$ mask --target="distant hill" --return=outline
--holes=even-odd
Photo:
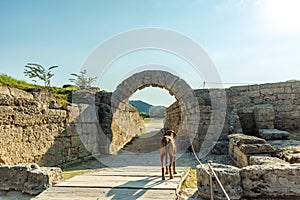
[[[129,105],[130,104],[136,107],[138,111],[139,112],[141,113],[142,112],[151,117],[165,117],[165,113],[166,107],[164,106],[154,106],[150,104],[140,100],[132,100],[134,101],[129,101]]]
[[[149,111],[152,106],[152,105],[149,104],[140,100],[132,100],[134,101],[129,101],[129,105],[130,104],[134,106],[138,109],[139,112],[146,112],[144,113],[149,114]]]

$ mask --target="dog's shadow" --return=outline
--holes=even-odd
[[[163,182],[160,177],[155,176],[151,176],[143,179],[141,179],[134,181],[129,181],[125,183],[112,188],[107,194],[106,196],[109,197],[113,197],[110,199],[115,200],[125,199],[128,200],[134,200],[138,199],[144,195],[147,191],[147,189],[152,188],[163,183]]]

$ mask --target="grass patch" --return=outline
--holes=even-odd
[[[165,119],[163,118],[144,118],[144,122],[147,123],[152,123],[150,122],[154,123],[157,122],[161,122]]]
[[[68,102],[72,102],[72,92],[78,89],[75,87],[60,88],[58,87],[52,87],[48,88],[48,89],[53,92],[55,99],[62,104],[66,104]]]
[[[288,146],[281,148],[280,151],[287,151],[293,154],[295,154],[300,153],[300,146]]]
[[[197,180],[196,169],[191,168],[189,173],[187,177],[183,183],[182,185],[182,189],[191,188],[195,189],[196,187],[197,189]]]
[[[13,78],[9,76],[4,74],[0,74],[0,86],[7,86],[16,88],[22,90],[33,88],[40,88],[52,92],[56,101],[62,104],[65,104],[72,101],[72,92],[76,90],[78,89],[74,86],[74,87],[61,88],[57,87],[47,87],[39,85],[33,84],[28,83],[22,80],[18,80]]]
[[[5,86],[15,87],[22,90],[25,89],[31,88],[42,87],[37,85],[31,84],[30,84],[22,80],[18,80],[4,74],[0,74],[0,86],[6,85]]]
[[[82,170],[77,170],[63,171],[62,174],[64,179],[68,179],[78,175],[93,171],[92,169],[84,169]]]

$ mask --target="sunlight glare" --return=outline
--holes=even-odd
[[[272,31],[276,31],[278,33],[296,33],[300,31],[300,1],[298,0],[265,0],[264,2],[263,0],[264,7],[264,11],[266,19],[268,24],[272,30]]]

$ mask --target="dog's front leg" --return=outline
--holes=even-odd
[[[176,169],[176,164],[175,163],[176,159],[176,155],[173,155],[172,158],[172,164],[173,170],[173,174],[177,174]]]
[[[173,174],[177,174],[176,169],[175,165],[176,167],[175,162],[175,158],[172,165],[173,165]]]
[[[162,167],[162,180],[165,180],[164,167]]]
[[[161,152],[161,158],[160,156],[161,160],[161,164],[162,176],[162,180],[165,180],[165,175],[164,162],[165,155],[164,152]]]

